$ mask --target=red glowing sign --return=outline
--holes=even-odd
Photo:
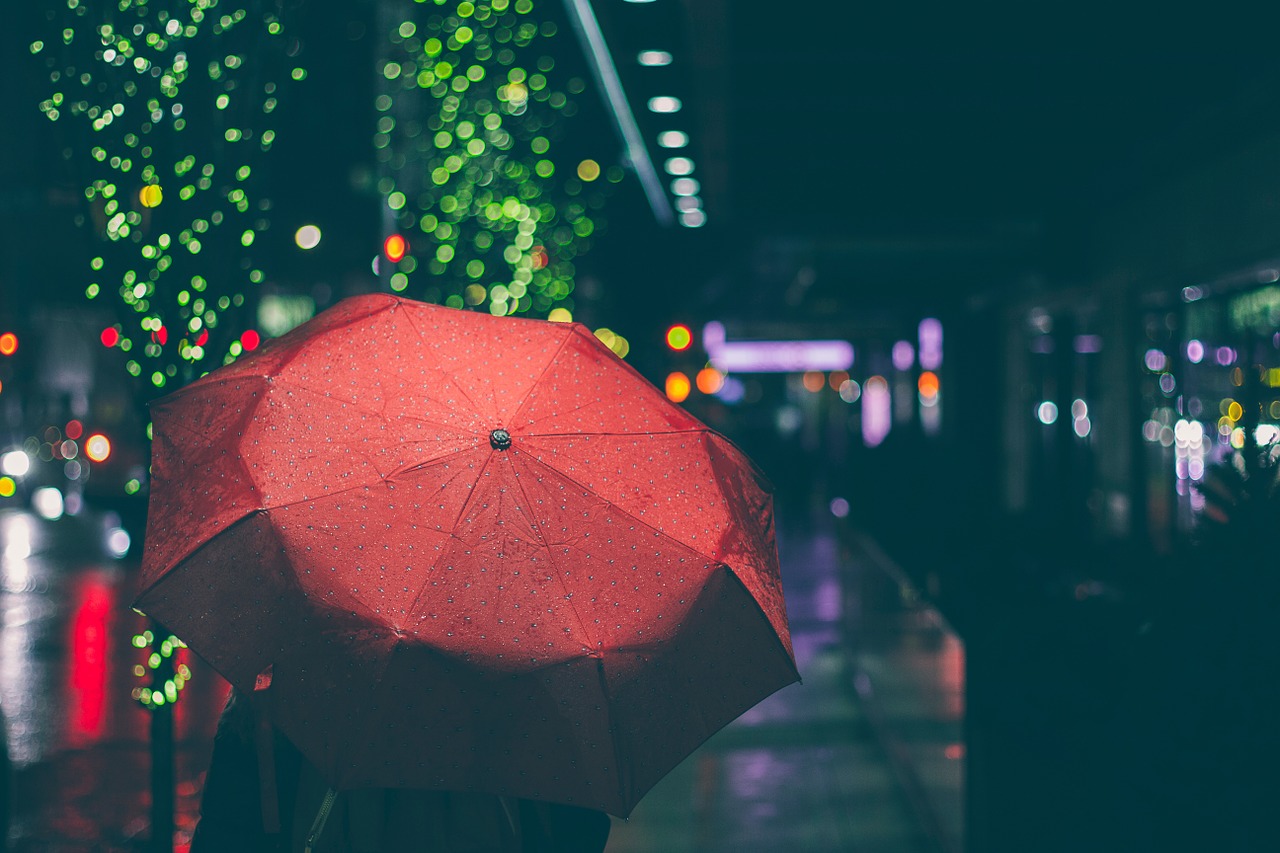
[[[393,263],[397,263],[405,257],[409,249],[409,245],[405,237],[399,234],[392,234],[385,239],[383,247],[384,254],[387,259]]]
[[[108,623],[115,593],[114,588],[101,574],[83,576],[77,587],[78,605],[70,625],[72,657],[70,672],[70,690],[69,739],[77,746],[83,746],[100,739],[105,732],[108,671]]]

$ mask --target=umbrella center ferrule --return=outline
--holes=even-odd
[[[492,431],[490,435],[490,443],[493,448],[497,450],[504,451],[511,446],[511,435],[504,429],[499,428]]]

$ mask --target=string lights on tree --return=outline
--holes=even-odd
[[[117,320],[100,332],[101,345],[122,351],[127,372],[138,379],[140,401],[185,383],[257,346],[259,338],[251,323],[256,291],[266,278],[253,253],[259,235],[270,227],[271,201],[260,191],[262,164],[276,137],[274,121],[284,85],[305,79],[306,71],[297,61],[301,45],[285,33],[279,3],[268,0],[115,0],[106,4],[69,0],[48,12],[53,31],[48,41],[33,41],[29,50],[47,65],[51,91],[38,108],[63,130],[64,152],[84,190],[85,210],[76,220],[92,232],[94,244],[84,292],[88,300],[111,303]],[[146,684],[132,693],[150,711],[175,702],[190,673],[171,659],[182,642],[147,631],[133,638],[135,646],[149,652],[146,664],[135,669]],[[138,492],[136,480],[125,489]]]
[[[77,219],[93,232],[96,246],[86,274],[86,298],[113,303],[118,321],[101,331],[102,345],[123,351],[127,372],[143,380],[143,398],[188,381],[247,350],[255,292],[266,276],[253,255],[258,236],[270,226],[271,201],[260,191],[262,163],[275,138],[274,119],[284,84],[307,76],[296,60],[300,45],[285,33],[277,3],[260,0],[114,0],[110,5],[68,0],[49,14],[55,35],[29,47],[48,66],[51,92],[39,107],[50,120],[64,125],[65,153],[84,189],[85,211]]]
[[[565,142],[565,124],[578,112],[574,98],[586,89],[582,78],[561,74],[561,64],[551,54],[560,29],[553,19],[536,15],[533,0],[418,0],[387,25],[387,56],[378,71],[384,83],[375,103],[378,115],[374,144],[381,171],[380,186],[396,230],[408,236],[414,249],[402,256],[385,279],[391,290],[434,302],[489,311],[493,315],[523,314],[569,320],[573,314],[574,259],[589,248],[610,183],[622,181],[624,170],[615,165],[606,168]]]

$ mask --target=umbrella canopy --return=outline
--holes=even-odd
[[[797,679],[779,578],[771,496],[744,454],[666,398],[581,325],[492,317],[378,294],[347,299],[291,332],[154,404],[152,483],[139,609],[166,625],[238,688],[249,691],[269,669],[264,711],[336,787],[407,787],[480,791],[595,807],[625,816],[647,790],[706,738],[764,697]]]

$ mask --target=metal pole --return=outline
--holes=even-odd
[[[166,698],[164,704],[150,707],[151,787],[151,850],[155,853],[172,853],[174,832],[175,765],[173,704]],[[164,696],[165,685],[174,675],[174,660],[172,655],[160,654],[160,664],[153,670],[151,686],[152,691]],[[163,643],[170,633],[153,620],[150,627],[155,640],[151,646],[158,650],[158,643]]]

